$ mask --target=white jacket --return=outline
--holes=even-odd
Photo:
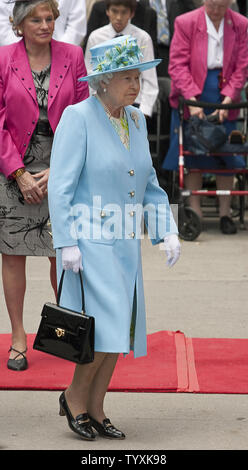
[[[85,0],[57,0],[59,4],[60,15],[55,22],[54,39],[73,44],[80,45],[86,33],[87,24]],[[13,4],[7,4],[4,2],[0,2],[0,46],[7,45],[19,41],[20,38],[16,37],[9,21],[9,16],[12,16]]]

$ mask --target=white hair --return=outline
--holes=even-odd
[[[100,81],[102,81],[106,84],[108,84],[113,77],[113,74],[111,73],[103,73],[105,74],[100,74],[89,79],[89,83],[90,87],[94,89],[96,91],[98,91],[100,87]]]

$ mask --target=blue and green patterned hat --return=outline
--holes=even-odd
[[[147,62],[142,62],[143,53],[137,44],[137,40],[129,35],[124,35],[104,42],[91,48],[90,50],[91,54],[92,72],[88,75],[79,79],[79,81],[87,81],[97,76],[107,73],[119,72],[124,70],[139,69],[140,71],[144,71],[156,66],[161,62],[161,59],[157,59]]]

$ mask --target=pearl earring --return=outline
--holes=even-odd
[[[103,92],[106,93],[107,89],[105,88],[104,87]]]

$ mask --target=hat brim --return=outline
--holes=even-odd
[[[101,71],[97,71],[84,77],[79,78],[78,80],[81,81],[88,81],[93,78],[97,76],[102,75],[108,73],[120,72],[123,71],[137,69],[142,72],[143,71],[149,70],[151,68],[156,67],[160,63],[162,59],[156,59],[151,61],[135,64],[128,66],[121,67],[109,70]]]

